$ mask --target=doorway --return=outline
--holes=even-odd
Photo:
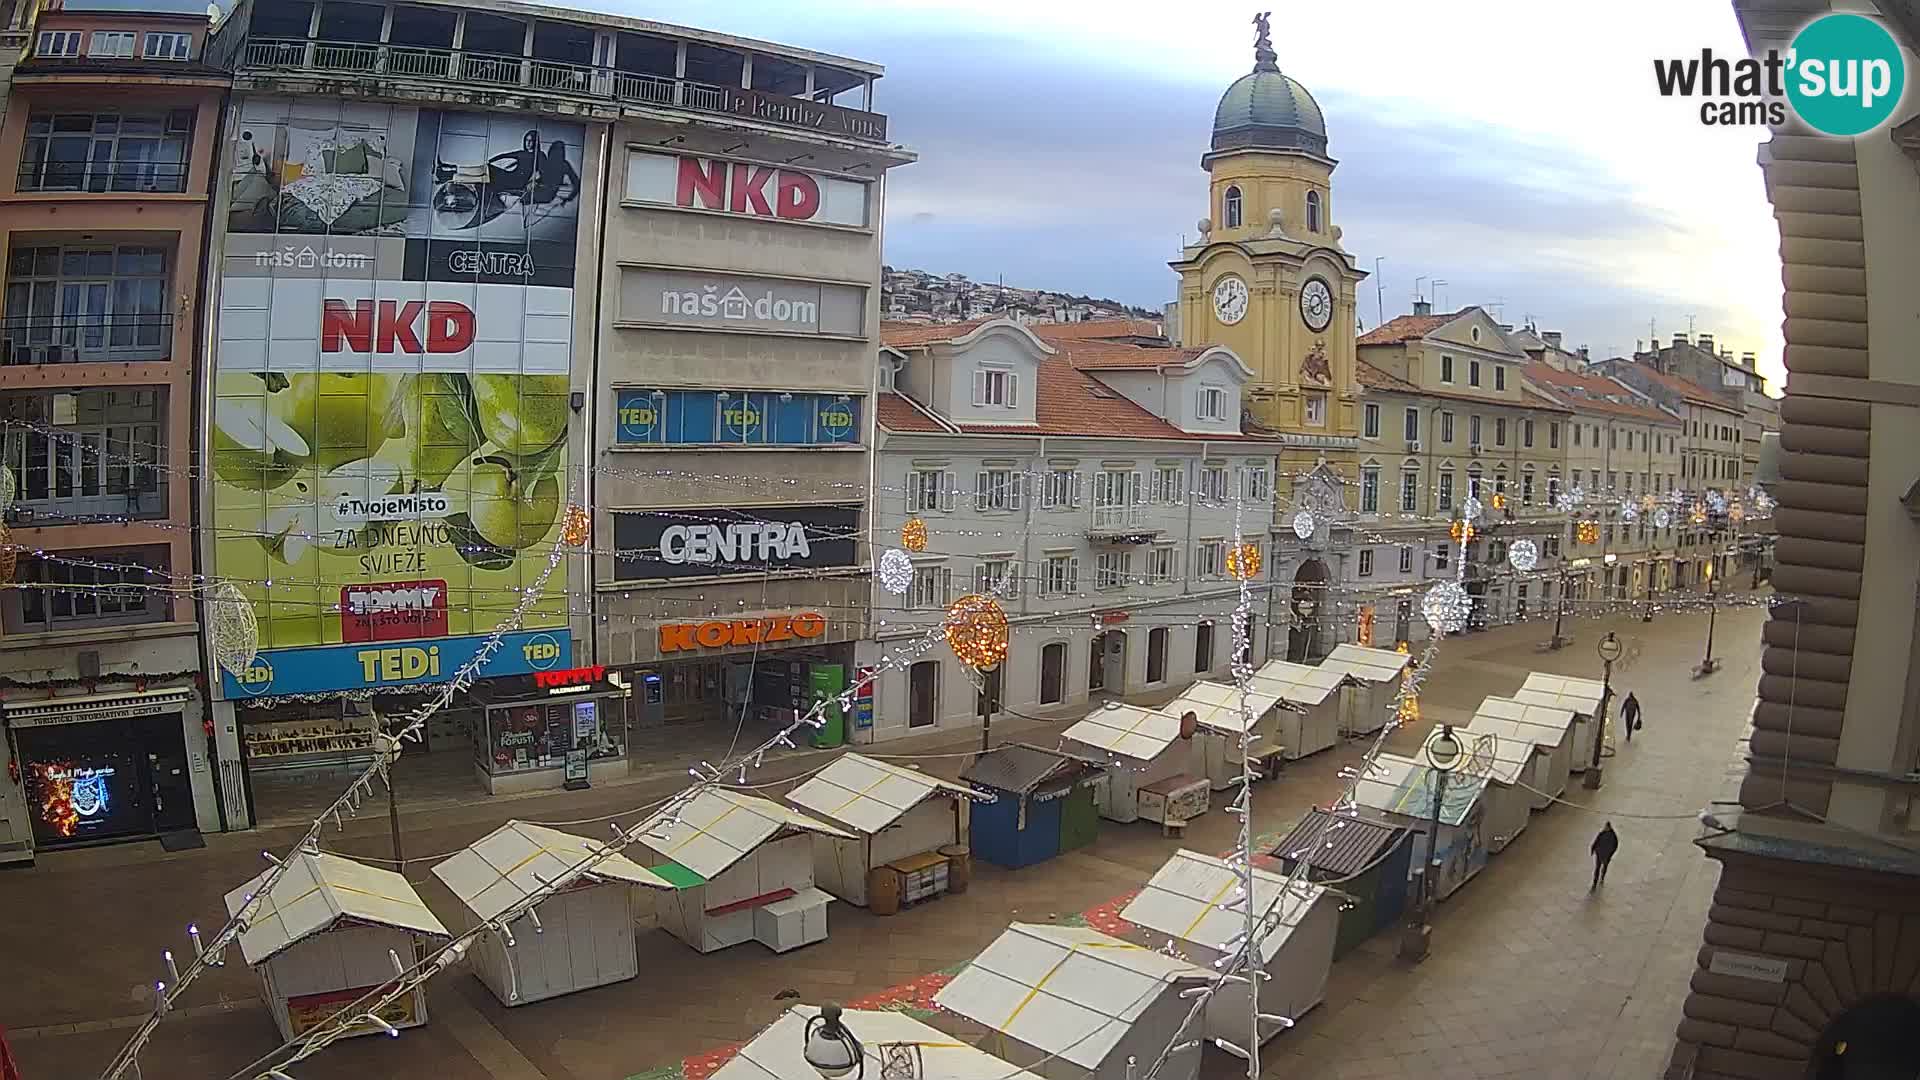
[[[1815,1080],[1906,1080],[1920,1073],[1920,1004],[1906,996],[1886,995],[1864,999],[1834,1019],[1817,1042],[1808,1076]]]
[[[1150,685],[1165,682],[1167,677],[1167,661],[1170,632],[1167,627],[1157,627],[1149,631],[1146,682]]]
[[[1065,667],[1068,646],[1062,642],[1047,644],[1042,650],[1039,693],[1039,702],[1043,705],[1061,704],[1064,697]]]
[[[1089,692],[1124,693],[1127,635],[1124,630],[1108,630],[1094,636],[1091,641],[1089,656]]]
[[[1297,663],[1305,663],[1317,658],[1327,650],[1320,640],[1321,610],[1328,591],[1329,574],[1326,565],[1318,559],[1309,559],[1301,563],[1295,575],[1289,605],[1294,623],[1288,637],[1287,660]]]
[[[940,662],[934,659],[914,663],[909,670],[909,728],[932,727],[935,723]]]
[[[197,823],[180,713],[19,728],[16,739],[36,846],[52,846],[146,837],[159,833],[194,828]]]

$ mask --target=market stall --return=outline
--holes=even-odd
[[[650,868],[673,887],[657,905],[659,925],[704,954],[755,939],[778,953],[827,937],[827,906],[833,898],[815,885],[811,837],[817,834],[852,840],[851,833],[765,799],[721,788],[707,788],[683,805],[665,807],[643,825],[641,843],[668,861]]]
[[[1211,793],[1207,781],[1184,772],[1191,758],[1184,741],[1193,735],[1193,728],[1184,729],[1180,716],[1118,702],[1107,702],[1061,733],[1061,748],[1068,753],[1109,763],[1105,777],[1096,782],[1095,799],[1102,817],[1124,823],[1144,818],[1154,822],[1187,821],[1207,811]]]
[[[1532,813],[1530,785],[1535,771],[1536,748],[1531,741],[1513,738],[1490,731],[1451,729],[1460,743],[1465,763],[1453,776],[1468,772],[1485,778],[1487,785],[1484,797],[1486,835],[1490,853],[1499,853],[1526,828]]]
[[[1417,881],[1424,859],[1436,866],[1433,899],[1442,900],[1484,868],[1488,854],[1484,800],[1487,778],[1464,775],[1457,770],[1446,777],[1440,802],[1438,842],[1428,860],[1427,838],[1415,838],[1419,848],[1410,870]],[[1435,785],[1438,772],[1423,762],[1390,754],[1380,754],[1356,784],[1355,797],[1359,805],[1382,816],[1388,822],[1424,833],[1431,828],[1435,814]]]
[[[1015,869],[1044,861],[1092,842],[1098,831],[1099,814],[1095,802],[1095,786],[1104,771],[1074,756],[1020,744],[1007,744],[978,755],[961,774],[962,781],[994,797],[993,801],[971,807],[968,839],[972,854],[1005,869]]]
[[[239,942],[244,960],[259,973],[267,1003],[283,1038],[293,1040],[366,995],[395,982],[395,956],[410,962],[426,939],[450,936],[401,873],[367,866],[339,855],[308,850],[287,855],[285,871],[264,896],[256,895],[271,871],[265,872],[224,896],[228,912],[237,917],[252,904]],[[350,1033],[355,1035],[420,1026],[427,1021],[425,990],[421,985],[379,1011],[379,1023],[360,1023]]]
[[[1531,741],[1537,752],[1532,778],[1528,780],[1530,806],[1537,810],[1545,809],[1566,790],[1571,762],[1577,753],[1575,714],[1568,709],[1542,704],[1529,704],[1515,699],[1487,696],[1477,708],[1467,726],[1470,730],[1497,734],[1504,740],[1516,742]]]
[[[432,871],[465,907],[471,926],[491,921],[543,888],[556,890],[525,916],[506,926],[504,932],[483,934],[469,953],[475,973],[504,1005],[516,1006],[634,978],[638,972],[634,933],[637,888],[671,890],[669,882],[619,853],[606,855],[585,872],[580,865],[605,849],[600,842],[535,824],[511,821],[434,866]]]
[[[836,1020],[862,1046],[867,1078],[895,1077],[902,1062],[911,1062],[913,1071],[901,1080],[1041,1080],[1035,1076],[899,1011],[844,1009]],[[808,1034],[819,1031],[824,1024],[814,1022],[822,1010],[814,1006],[795,1004],[710,1075],[712,1080],[820,1080],[821,1072],[804,1057]]]
[[[1207,983],[1211,970],[1087,928],[1014,923],[937,993],[935,1004],[990,1029],[983,1048],[1019,1067],[1031,1068],[1053,1080],[1132,1080],[1169,1047],[1191,1007],[1180,991]],[[1169,1056],[1157,1075],[1160,1080],[1193,1080],[1200,1061],[1199,1046]]]
[[[1394,710],[1399,681],[1412,660],[1410,654],[1349,643],[1338,644],[1318,666],[1348,676],[1340,693],[1340,731],[1349,735],[1370,734],[1383,727]]]
[[[1293,709],[1280,712],[1277,737],[1288,760],[1299,759],[1332,747],[1338,742],[1341,708],[1340,690],[1349,679],[1340,671],[1273,659],[1262,666],[1251,678],[1252,686],[1264,694],[1275,696]]]
[[[1411,830],[1355,814],[1315,808],[1310,810],[1272,851],[1285,873],[1292,874],[1298,861],[1306,862],[1306,879],[1317,882],[1333,881],[1348,898],[1341,912],[1333,956],[1338,959],[1379,931],[1399,921],[1408,901],[1410,864],[1416,842],[1422,842]]]
[[[1223,791],[1239,781],[1242,774],[1243,735],[1250,730],[1254,739],[1248,748],[1257,763],[1268,752],[1279,749],[1273,738],[1283,706],[1277,697],[1258,690],[1248,692],[1244,710],[1239,687],[1229,684],[1205,681],[1196,683],[1157,711],[1180,717],[1192,712],[1198,726],[1190,742],[1189,775],[1207,778],[1212,791]]]
[[[469,704],[477,714],[472,730],[476,773],[490,794],[500,794],[586,786],[627,776],[626,689],[609,681],[605,669],[597,666],[481,680],[467,694]]]
[[[1600,713],[1606,693],[1605,685],[1601,681],[1534,672],[1529,674],[1522,687],[1512,696],[1516,701],[1571,711],[1575,715],[1569,771],[1573,773],[1584,773],[1593,758],[1594,733],[1593,726]]]
[[[1323,1001],[1339,920],[1340,897],[1323,886],[1255,868],[1250,900],[1254,915],[1267,925],[1259,944],[1260,967],[1271,976],[1260,988],[1260,1011],[1295,1021]],[[1246,915],[1223,909],[1241,880],[1224,859],[1180,849],[1168,860],[1122,912],[1122,918],[1149,933],[1156,945],[1168,938],[1185,957],[1206,967],[1231,954],[1246,932]],[[1245,986],[1227,984],[1208,1000],[1205,1016],[1205,1035],[1249,1047],[1253,1025]],[[1257,1041],[1264,1043],[1284,1030],[1285,1024],[1262,1022]]]
[[[849,839],[818,833],[811,838],[816,883],[841,900],[860,906],[871,906],[881,914],[939,893],[965,889],[968,854],[965,848],[967,806],[973,790],[912,770],[849,752],[788,793],[786,800],[854,833]]]

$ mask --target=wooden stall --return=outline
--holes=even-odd
[[[1526,828],[1532,813],[1532,793],[1529,789],[1535,772],[1536,748],[1532,742],[1512,738],[1489,731],[1455,728],[1454,733],[1461,745],[1463,767],[1486,779],[1487,785],[1484,797],[1486,837],[1490,853],[1499,853]]]
[[[704,953],[756,939],[777,953],[827,937],[827,906],[834,898],[815,886],[812,834],[852,840],[853,834],[772,801],[721,788],[708,788],[680,808],[665,807],[646,823],[642,843],[667,861],[650,868],[674,888],[658,901],[659,926]]]
[[[1287,760],[1295,760],[1331,748],[1338,742],[1341,712],[1340,692],[1348,677],[1339,671],[1273,659],[1253,674],[1252,685],[1263,693],[1277,697],[1290,708],[1280,712],[1277,736]]]
[[[1261,690],[1250,691],[1243,712],[1240,688],[1226,683],[1199,681],[1157,711],[1180,717],[1193,712],[1198,727],[1190,741],[1189,775],[1206,778],[1212,791],[1226,790],[1242,777],[1242,736],[1250,730],[1254,738],[1249,750],[1257,762],[1278,745],[1273,736],[1282,707],[1278,698]]]
[[[1318,665],[1322,668],[1339,672],[1348,677],[1340,692],[1340,729],[1344,734],[1357,735],[1371,734],[1383,727],[1393,712],[1400,680],[1413,658],[1408,654],[1349,643],[1343,643],[1336,646]]]
[[[258,895],[270,870],[225,895],[226,910],[246,921],[239,942],[244,960],[258,973],[267,1003],[282,1037],[290,1040],[306,1033],[358,999],[396,980],[395,956],[408,965],[427,940],[450,936],[402,874],[369,866],[335,854],[307,850],[288,855],[283,875],[264,896]],[[428,1019],[423,985],[393,1001],[378,1014],[380,1021],[394,1030],[420,1026]],[[388,1030],[378,1023],[360,1023],[350,1033],[357,1036]]]
[[[1568,710],[1575,714],[1569,769],[1572,773],[1584,773],[1593,759],[1594,727],[1602,707],[1606,691],[1604,683],[1594,680],[1535,672],[1529,674],[1520,690],[1513,695],[1513,699],[1524,703]]]
[[[1412,864],[1413,880],[1418,881],[1424,859],[1435,868],[1433,899],[1442,900],[1484,868],[1488,854],[1484,800],[1487,778],[1464,775],[1457,770],[1447,777],[1441,802],[1438,842],[1429,860],[1425,837],[1415,838],[1418,849]],[[1431,828],[1434,815],[1436,771],[1423,762],[1390,754],[1379,754],[1373,767],[1356,784],[1355,796],[1358,804],[1391,822],[1424,833]]]
[[[1334,951],[1337,960],[1379,931],[1398,922],[1408,903],[1410,863],[1418,837],[1408,829],[1351,813],[1314,808],[1310,810],[1272,852],[1286,874],[1293,874],[1297,862],[1305,861],[1308,881],[1334,881],[1349,900],[1341,912]]]
[[[949,890],[964,890],[969,858],[965,845],[967,806],[973,790],[913,770],[849,752],[785,795],[787,801],[855,834],[849,839],[814,833],[812,847],[816,884],[845,902],[869,907],[871,882],[879,885],[884,902],[872,905],[878,913]]]
[[[1262,984],[1259,1001],[1262,1013],[1298,1020],[1323,1000],[1339,924],[1340,897],[1321,885],[1304,880],[1291,882],[1284,876],[1255,868],[1251,901],[1255,916],[1269,927],[1260,940],[1260,964],[1271,978]],[[1123,919],[1144,930],[1158,943],[1171,937],[1181,954],[1205,967],[1231,954],[1247,928],[1244,914],[1223,910],[1222,903],[1240,884],[1236,873],[1223,859],[1182,849],[1169,858],[1121,913]],[[1208,999],[1204,1033],[1246,1048],[1254,1034],[1246,987],[1228,984]],[[1261,1023],[1257,1041],[1264,1043],[1286,1028],[1281,1022]]]
[[[1577,751],[1574,741],[1576,729],[1575,715],[1568,709],[1548,705],[1530,704],[1515,699],[1489,696],[1484,699],[1467,725],[1468,730],[1495,733],[1504,740],[1519,742],[1531,741],[1537,750],[1532,779],[1525,781],[1533,790],[1528,793],[1531,808],[1542,811],[1566,790],[1571,765]]]
[[[1096,781],[1095,800],[1101,816],[1113,821],[1130,822],[1143,818],[1157,822],[1189,820],[1207,811],[1211,794],[1206,779],[1185,772],[1191,757],[1185,742],[1194,732],[1183,730],[1179,716],[1118,702],[1110,702],[1096,709],[1061,733],[1062,751],[1108,764],[1104,778]]]
[[[1152,1063],[1167,1049],[1191,1008],[1180,991],[1206,983],[1210,970],[1089,928],[1014,923],[937,993],[935,1004],[990,1029],[982,1047],[1019,1067],[1031,1069],[1053,1080],[1133,1080],[1128,1062]],[[1195,1045],[1169,1057],[1158,1074],[1159,1080],[1194,1080],[1201,1056]]]
[[[529,822],[511,821],[433,867],[433,872],[464,906],[471,926],[491,921],[544,886],[558,891],[500,932],[483,934],[468,953],[475,974],[505,1006],[516,1006],[634,978],[638,972],[635,933],[637,889],[670,890],[670,883],[618,852],[600,859],[588,873],[577,868],[604,848],[603,843]]]
[[[1033,1075],[899,1011],[845,1009],[838,1018],[847,1032],[860,1042],[867,1058],[866,1076],[874,1080],[894,1076],[902,1062],[912,1062],[913,1069],[906,1080],[1041,1080]],[[820,1073],[806,1061],[804,1052],[809,1023],[821,1012],[816,1006],[794,1005],[742,1047],[730,1059],[711,1074],[711,1080],[820,1080]]]
[[[977,755],[961,774],[961,780],[994,797],[993,801],[972,806],[969,825],[970,853],[1005,869],[1018,869],[1088,844],[1097,836],[1099,816],[1095,800],[1095,786],[1104,771],[1074,756],[1021,744],[1007,744]]]

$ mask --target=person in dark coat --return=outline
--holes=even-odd
[[[1595,864],[1593,881],[1590,891],[1598,888],[1604,881],[1609,863],[1618,849],[1619,840],[1609,820],[1594,838],[1590,848]]]
[[[1622,704],[1622,716],[1626,732],[1626,740],[1630,742],[1634,732],[1640,725],[1640,718],[1641,708],[1634,694],[1629,693]]]

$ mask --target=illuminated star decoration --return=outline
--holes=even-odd
[[[1293,516],[1291,524],[1296,537],[1302,540],[1310,539],[1314,534],[1317,524],[1313,514],[1308,510],[1301,510]]]
[[[1533,540],[1522,538],[1514,541],[1510,546],[1508,552],[1508,561],[1515,570],[1523,573],[1532,571],[1538,563],[1538,546]]]
[[[1576,504],[1572,491],[1564,491],[1556,498],[1556,505],[1559,510],[1563,512],[1570,512],[1575,508]]]
[[[877,574],[882,588],[888,593],[894,595],[903,595],[911,588],[914,572],[910,558],[905,551],[897,548],[890,548],[883,553],[878,563]]]

